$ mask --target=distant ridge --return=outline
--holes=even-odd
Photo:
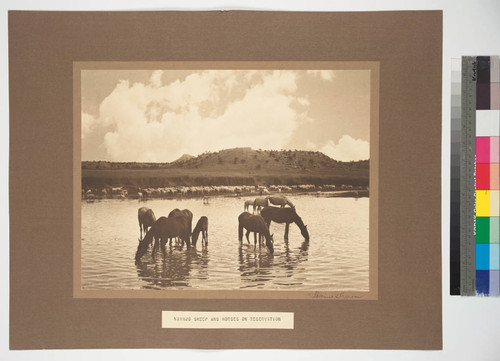
[[[216,169],[225,170],[239,170],[243,172],[250,170],[270,170],[275,171],[279,170],[310,171],[325,169],[344,169],[346,168],[367,169],[369,164],[369,160],[343,162],[333,159],[321,152],[317,151],[291,150],[257,150],[247,147],[226,149],[216,152],[206,152],[196,156],[185,154],[173,162],[153,163],[155,162],[120,162],[98,161],[82,161],[82,169],[197,169],[201,170],[206,169],[212,171]]]
[[[141,187],[235,185],[289,185],[310,184],[319,185],[323,184],[367,186],[369,181],[369,160],[346,162],[337,161],[318,151],[288,150],[256,150],[249,148],[233,148],[214,152],[206,152],[195,157],[185,154],[173,162],[157,163],[90,161],[82,161],[82,186],[87,188],[121,186],[134,188]]]
[[[184,162],[190,159],[195,158],[195,157],[189,154],[184,154],[176,160],[170,163],[173,163]]]

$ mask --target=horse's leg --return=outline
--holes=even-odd
[[[246,235],[247,242],[250,243],[249,241],[249,237],[250,231],[247,230]]]
[[[257,240],[257,232],[254,232],[254,248],[256,248]]]
[[[285,237],[284,235],[285,241],[288,241],[289,225],[289,223],[286,223],[285,232]]]
[[[142,226],[143,225],[139,224],[140,230],[140,238],[142,241]]]
[[[165,241],[162,237],[160,240],[160,244],[163,256],[165,256],[166,252],[165,247],[165,245],[167,242],[166,238]]]
[[[154,254],[158,246],[158,238],[154,237],[154,243],[152,251],[152,256],[154,256]]]

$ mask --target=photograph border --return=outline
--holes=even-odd
[[[152,298],[232,299],[316,299],[339,300],[378,300],[378,223],[379,125],[380,62],[376,61],[231,61],[212,62],[208,61],[184,62],[179,61],[173,62],[141,61],[123,62],[101,61],[73,61],[73,208],[73,297],[78,298]],[[369,291],[328,291],[318,290],[310,291],[276,290],[181,290],[115,289],[98,290],[82,289],[81,272],[81,127],[81,70],[210,70],[212,69],[259,70],[370,70],[370,117],[369,214]]]

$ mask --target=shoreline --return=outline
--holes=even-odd
[[[295,196],[309,195],[318,197],[335,198],[369,198],[369,190],[365,187],[345,187],[347,188],[337,190],[327,189],[317,189],[289,191],[278,191],[266,193],[258,191],[239,193],[230,192],[222,193],[207,193],[203,194],[195,193],[184,193],[166,194],[164,193],[145,195],[140,192],[136,194],[124,194],[126,193],[116,194],[96,195],[92,193],[82,193],[81,199],[90,202],[97,200],[112,199],[136,199],[140,201],[159,199],[171,200],[188,199],[200,199],[209,202],[210,198],[248,198],[267,197],[272,195]]]

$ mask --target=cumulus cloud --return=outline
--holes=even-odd
[[[359,139],[355,139],[348,135],[343,135],[336,144],[333,140],[329,141],[320,148],[320,151],[324,153],[334,159],[341,161],[352,161],[365,160],[369,159],[370,155],[370,151],[369,142]]]
[[[332,70],[307,70],[307,74],[309,74],[318,77],[323,80],[328,81],[332,81],[335,77],[335,72]]]
[[[98,123],[97,119],[93,116],[87,113],[83,112],[82,111],[81,118],[81,138],[84,139],[86,135],[88,135]]]
[[[150,82],[153,87],[160,87],[162,84],[161,78],[163,74],[163,71],[161,70],[157,70],[153,72],[150,78]]]
[[[100,105],[98,119],[87,118],[85,127],[82,119],[82,138],[98,123],[112,129],[105,134],[103,145],[110,161],[171,161],[186,153],[196,155],[206,151],[215,151],[226,148],[249,146],[254,148],[271,149],[279,149],[285,146],[298,124],[306,118],[303,113],[296,110],[291,104],[298,101],[307,105],[293,94],[297,89],[297,73],[293,71],[272,71],[209,70],[192,73],[183,79],[163,84],[161,71],[154,71],[148,83],[137,83],[131,84],[127,81],[120,81],[108,97]]]

